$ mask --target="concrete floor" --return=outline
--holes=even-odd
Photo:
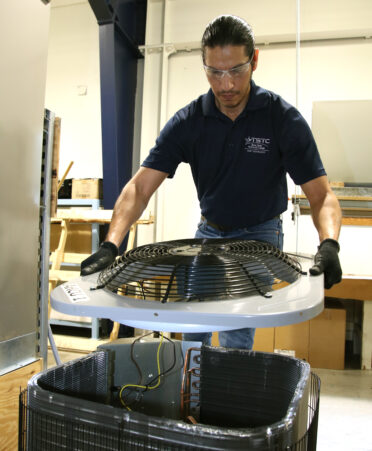
[[[321,378],[321,388],[317,448],[320,451],[372,451],[372,370],[336,370],[312,369]]]
[[[338,370],[312,369],[321,378],[321,388],[317,447],[317,451],[372,451],[372,370]],[[87,352],[83,353],[59,350],[59,355],[63,363],[87,354]],[[48,367],[56,365],[52,354],[49,350]]]

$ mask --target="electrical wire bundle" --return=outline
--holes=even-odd
[[[159,388],[161,384],[162,378],[173,370],[176,364],[176,347],[174,342],[163,334],[163,332],[160,332],[160,341],[158,346],[156,355],[157,371],[157,375],[147,383],[143,385],[143,375],[140,367],[134,356],[134,349],[135,343],[145,337],[154,334],[150,332],[134,340],[131,345],[131,359],[138,371],[139,375],[139,382],[136,384],[125,384],[119,388],[119,397],[121,405],[131,412],[134,405],[140,402],[145,392]],[[164,371],[161,371],[160,358],[160,353],[164,340],[165,339],[171,343],[173,347],[173,361],[169,368]]]

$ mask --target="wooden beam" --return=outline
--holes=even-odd
[[[343,217],[342,220],[342,225],[346,225],[365,226],[372,226],[372,217],[368,217],[363,218],[359,217]]]
[[[80,263],[91,255],[91,253],[74,253],[64,252],[64,258],[62,264],[67,263],[80,264]],[[55,257],[55,252],[52,252],[50,257],[50,261],[54,261]]]
[[[75,162],[71,161],[68,166],[61,179],[59,180],[57,188],[57,192],[59,191],[63,184],[63,183],[67,176],[71,168],[74,163]],[[53,216],[55,213],[55,211],[53,211]]]
[[[80,271],[78,271],[60,270],[56,269],[52,270],[53,269],[49,270],[49,282],[52,283],[62,282],[66,282],[79,277],[80,275]]]
[[[60,223],[64,220],[67,220],[71,223],[88,223],[109,224],[112,218],[113,210],[99,210],[77,209],[72,210],[68,209],[61,209],[57,211],[57,215],[51,218],[51,223]],[[141,218],[135,222],[136,225],[145,224],[150,224],[154,223],[154,216],[150,214],[148,218]]]

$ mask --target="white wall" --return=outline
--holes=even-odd
[[[209,88],[202,70],[198,51],[172,53],[172,47],[198,49],[203,31],[208,22],[219,14],[230,13],[244,17],[253,26],[260,51],[259,65],[253,76],[258,84],[278,93],[291,103],[296,104],[310,124],[312,119],[312,102],[323,100],[347,100],[372,99],[372,40],[363,38],[372,36],[372,2],[368,0],[301,0],[301,38],[314,41],[301,43],[300,56],[299,96],[296,100],[296,51],[295,47],[296,19],[296,0],[230,0],[227,5],[226,0],[148,0],[148,9],[143,91],[143,105],[141,129],[141,162],[152,147],[161,127],[174,112]],[[99,77],[98,25],[86,0],[52,0],[46,105],[62,118],[62,134],[60,172],[64,170],[71,159],[75,161],[70,177],[102,177]],[[149,242],[193,236],[200,212],[189,168],[181,164],[173,180],[166,181],[149,205],[149,209],[157,215],[156,227],[139,227],[138,244]],[[368,271],[368,250],[358,259],[350,258],[352,249],[365,248],[365,242],[369,242],[370,229],[347,226],[342,229],[341,244],[344,273]],[[309,217],[301,217],[298,226],[298,251],[314,252],[318,239]],[[284,216],[285,232],[285,250],[296,251],[297,227],[290,218],[292,206],[290,202],[288,213]],[[87,86],[87,96],[78,96],[78,86]],[[290,193],[294,192],[294,186],[290,181]]]
[[[301,0],[301,29],[303,38],[313,40],[301,44],[300,54],[299,95],[296,100],[296,50],[295,46],[296,16],[295,0],[280,1],[266,0],[260,2],[243,0],[232,0],[227,4],[221,0],[149,0],[145,62],[145,72],[141,154],[144,159],[157,136],[159,129],[174,112],[208,89],[208,85],[202,70],[199,51],[191,50],[198,47],[203,30],[209,21],[219,14],[230,13],[244,17],[253,27],[260,50],[259,66],[253,75],[256,83],[278,93],[291,103],[297,106],[311,125],[313,101],[328,100],[372,99],[372,40],[362,36],[372,36],[372,1],[361,0],[351,3],[346,0]],[[148,230],[139,231],[139,243],[180,238],[193,236],[200,212],[189,168],[181,164],[173,180],[167,180],[159,190],[158,198],[148,207],[157,214],[157,226],[153,236]],[[319,241],[309,218],[300,218],[298,251],[314,253]],[[297,227],[290,218],[292,206],[289,202],[289,211],[285,216],[285,250],[295,251]],[[366,228],[356,231],[355,236],[352,228],[346,226],[341,236],[341,247],[350,248],[349,243],[344,243],[344,237],[350,239],[350,231],[354,241],[353,246],[358,245],[358,237],[363,241],[370,231]],[[343,272],[353,272],[353,267],[346,255]],[[188,48],[192,51],[171,53],[172,44],[175,48]],[[358,272],[367,271],[366,261],[358,266]],[[158,47],[163,41],[166,45],[162,53]],[[290,182],[290,193],[294,192],[294,185]],[[153,87],[160,86],[155,93]]]
[[[99,47],[98,24],[89,3],[85,0],[53,0],[51,10],[47,73],[47,81],[45,106],[61,118],[61,139],[59,174],[61,177],[71,160],[75,162],[67,177],[80,178],[102,178],[102,161],[99,72]]]

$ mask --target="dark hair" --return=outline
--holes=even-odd
[[[213,48],[217,46],[236,45],[234,46],[244,45],[245,47],[247,56],[252,57],[255,46],[253,31],[250,25],[242,19],[236,16],[230,15],[221,15],[208,24],[203,35],[201,44],[203,61],[205,61],[205,48],[209,47]]]

